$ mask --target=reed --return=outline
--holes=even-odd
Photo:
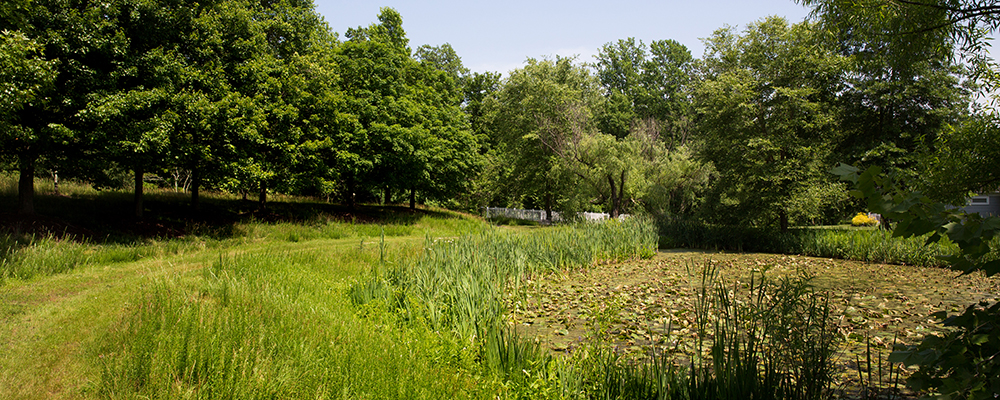
[[[459,354],[457,342],[410,323],[404,330],[390,313],[371,320],[358,317],[342,296],[330,296],[331,277],[316,274],[329,268],[327,256],[317,253],[308,254],[264,251],[253,254],[222,256],[193,281],[177,277],[158,280],[128,305],[125,315],[100,342],[99,357],[102,376],[98,392],[106,398],[154,397],[159,398],[412,398],[415,393],[427,398],[482,398],[484,392],[497,391],[489,381],[479,386],[470,376],[459,371],[468,361],[441,360],[440,353]]]
[[[609,349],[598,350],[601,368],[589,368],[592,398],[615,399],[824,399],[832,396],[833,359],[838,340],[825,298],[812,290],[808,276],[788,277],[775,281],[769,279],[762,273],[748,284],[729,286],[717,278],[716,270],[707,265],[697,272],[701,277],[700,294],[695,308],[698,336],[693,354],[686,354],[684,360],[668,357],[669,352],[654,353],[642,360],[625,359]]]
[[[502,297],[509,287],[516,292],[526,280],[539,273],[586,267],[597,261],[649,257],[655,253],[655,229],[649,221],[641,219],[548,228],[540,231],[521,233],[492,229],[454,239],[426,239],[422,256],[393,265],[383,265],[355,281],[349,289],[349,296],[360,305],[380,298],[403,309],[409,317],[424,319],[435,329],[454,330],[464,337],[480,336],[497,326],[505,312]]]
[[[661,247],[681,247],[744,252],[759,252],[802,255],[879,263],[900,264],[928,267],[944,267],[949,265],[939,257],[958,252],[958,247],[946,239],[930,245],[926,244],[927,237],[901,238],[892,236],[890,231],[874,229],[815,229],[807,228],[793,229],[783,233],[771,230],[745,227],[712,226],[699,223],[680,221],[660,222]],[[996,260],[1000,255],[995,251],[989,257]],[[999,239],[992,248],[998,248]]]

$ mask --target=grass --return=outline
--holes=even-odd
[[[925,244],[927,237],[901,238],[893,237],[891,231],[869,228],[796,228],[784,233],[747,227],[713,226],[699,223],[679,221],[660,221],[660,248],[686,248],[729,251],[792,254],[891,264],[902,264],[929,267],[944,267],[949,265],[939,257],[959,252],[958,246],[945,239],[930,245]],[[988,256],[997,259],[1000,255],[995,253]]]
[[[425,240],[422,248],[388,248],[380,238],[379,246],[340,249],[341,261],[311,253],[283,253],[267,249],[220,259],[201,271],[200,279],[157,282],[135,299],[101,342],[102,375],[96,392],[102,397],[271,397],[347,397],[398,398],[489,397],[507,390],[500,382],[512,383],[515,392],[535,383],[521,378],[521,371],[549,368],[549,360],[539,359],[540,351],[514,337],[503,327],[502,288],[513,279],[535,271],[582,267],[600,259],[634,257],[644,250],[651,255],[651,240],[642,247],[620,239],[633,229],[627,222],[596,226],[556,228],[547,235],[512,235],[490,229],[456,239]],[[345,264],[370,266],[363,279],[339,291],[329,288],[343,285],[344,279],[323,279],[330,265]],[[494,371],[482,377],[468,371]]]
[[[339,214],[327,205],[274,203],[269,213],[252,213],[230,220],[185,220],[183,238],[123,235],[110,241],[53,235],[9,235],[2,240],[4,282],[0,283],[0,398],[17,398],[797,398],[824,398],[861,392],[843,388],[872,382],[880,375],[862,374],[857,343],[886,347],[886,333],[907,343],[932,330],[922,319],[934,304],[966,304],[966,297],[996,292],[995,282],[971,276],[959,281],[933,274],[941,271],[778,256],[716,255],[671,260],[655,254],[656,232],[651,222],[639,219],[570,226],[497,228],[479,220],[439,210],[414,212],[388,207],[370,207]],[[238,200],[217,199],[220,206],[242,207]],[[910,290],[920,284],[937,289],[933,294]],[[863,248],[863,237],[851,245]]]
[[[406,329],[394,329],[401,323],[388,315],[376,322],[360,316],[345,295],[345,279],[380,259],[378,246],[360,245],[356,238],[286,241],[280,234],[182,254],[161,254],[133,262],[82,265],[59,274],[8,281],[0,290],[3,307],[0,337],[4,338],[0,359],[0,398],[41,398],[228,397],[256,397],[439,398],[444,397],[475,398],[494,387],[490,381],[481,382],[463,370],[468,363],[454,357],[461,345],[452,338],[409,323]],[[387,238],[390,258],[419,251],[420,238]]]
[[[596,226],[564,227],[520,233],[502,231],[461,215],[437,210],[414,213],[393,208],[364,208],[356,214],[328,213],[325,205],[315,206],[321,211],[251,214],[244,220],[183,220],[185,235],[179,238],[123,234],[116,237],[12,234],[4,237],[0,309],[0,398],[258,398],[433,398],[538,397],[536,377],[550,383],[548,393],[557,396],[568,372],[540,373],[529,379],[517,371],[555,368],[503,326],[502,286],[520,281],[511,274],[586,267],[598,260],[653,255],[651,236],[619,223]],[[388,281],[388,292],[371,291],[366,302],[358,302],[355,283]],[[90,201],[85,194],[71,194],[68,201]],[[97,197],[93,207],[107,207]],[[157,207],[156,195],[146,201]],[[117,194],[103,200],[114,204]],[[273,211],[287,206],[273,203]]]
[[[204,398],[270,398],[333,397],[352,398],[479,397],[478,391],[490,389],[477,383],[473,377],[459,373],[458,365],[436,362],[433,354],[437,347],[451,345],[445,340],[435,338],[426,328],[390,329],[399,323],[388,318],[376,324],[356,316],[342,296],[330,297],[329,286],[336,282],[315,278],[330,262],[317,254],[267,252],[259,254],[224,257],[205,270],[194,288],[183,282],[158,282],[131,305],[124,316],[104,338],[100,353],[102,376],[98,394],[111,398],[143,396],[174,398],[195,395]]]

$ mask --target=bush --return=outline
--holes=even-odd
[[[892,232],[884,230],[852,229],[813,229],[805,228],[791,229],[785,232],[739,226],[713,225],[691,221],[659,220],[660,245],[664,248],[695,248],[711,250],[789,254],[882,263],[943,267],[947,265],[939,256],[958,253],[958,246],[945,240],[934,245],[925,245],[926,237],[901,238],[892,236]],[[989,254],[989,260],[1000,259],[999,254]],[[1000,243],[1000,238],[996,238],[995,242]]]
[[[932,334],[925,337],[918,346],[899,346],[889,358],[890,362],[900,362],[908,366],[917,365],[920,369],[907,380],[908,386],[917,390],[930,390],[929,398],[948,399],[995,399],[1000,393],[1000,303],[981,302],[969,306],[962,314],[949,316],[943,311],[934,314],[948,330],[943,334]]]
[[[857,215],[852,218],[851,223],[852,226],[874,226],[878,225],[878,221],[868,216],[867,214],[859,212]]]

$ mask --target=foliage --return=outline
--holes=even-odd
[[[713,163],[719,178],[713,185],[710,215],[729,224],[743,223],[760,226],[776,221],[781,230],[786,230],[790,223],[789,212],[798,197],[810,188],[829,180],[823,173],[836,134],[835,96],[840,88],[845,59],[821,43],[813,26],[803,23],[789,26],[784,19],[774,17],[749,25],[741,36],[731,28],[716,31],[706,42],[707,49],[701,73],[704,77],[695,92],[700,134],[697,149],[700,159]]]
[[[52,82],[54,75],[55,60],[45,60],[43,53],[43,49],[40,45],[20,32],[4,30],[0,34],[0,74],[0,121],[4,130],[13,128],[7,125],[10,114],[18,111],[26,105],[34,101],[37,96],[45,91]]]
[[[1000,353],[1000,303],[981,302],[968,306],[962,314],[949,316],[944,311],[933,314],[948,330],[942,334],[931,334],[924,338],[919,345],[899,348],[888,359],[908,366],[919,365],[919,371],[907,379],[907,385],[918,390],[932,390],[929,397],[941,399],[994,399],[1000,391],[1000,362],[995,361]]]
[[[994,239],[1000,229],[1000,217],[983,217],[976,213],[969,214],[941,203],[936,203],[922,193],[904,190],[892,176],[882,176],[880,167],[871,167],[862,172],[856,167],[842,164],[832,171],[845,180],[854,183],[856,188],[851,194],[866,201],[869,209],[894,222],[893,236],[909,238],[928,234],[927,244],[934,243],[946,238],[958,246],[958,251],[944,258],[952,267],[966,274],[981,270],[989,276],[1000,273],[1000,261],[988,257],[992,250]]]
[[[911,67],[922,68],[925,61],[947,59],[961,55],[969,65],[972,78],[985,87],[987,93],[994,93],[999,82],[996,72],[996,63],[989,54],[988,34],[1000,25],[1000,15],[995,8],[995,2],[991,0],[918,0],[914,1],[846,0],[800,0],[799,3],[814,7],[813,12],[828,30],[837,34],[847,47],[854,49],[864,57],[884,62],[888,69],[909,74]]]
[[[339,60],[344,91],[351,94],[347,106],[358,119],[347,128],[349,151],[354,154],[347,159],[343,176],[346,183],[345,194],[349,194],[348,203],[353,204],[353,194],[363,191],[358,185],[367,183],[371,190],[382,190],[386,201],[391,201],[393,191],[410,191],[410,205],[415,207],[415,192],[419,190],[429,199],[445,199],[465,191],[468,180],[479,170],[478,145],[459,106],[461,96],[457,74],[462,72],[460,60],[450,47],[424,48],[417,53],[422,63],[411,57],[400,15],[394,10],[384,7],[379,17],[381,23],[348,31],[349,40],[339,47]]]
[[[506,284],[518,288],[532,275],[548,271],[585,267],[600,260],[620,260],[638,257],[650,258],[655,252],[655,236],[651,222],[636,217],[620,222],[613,220],[592,224],[551,228],[532,234],[511,234],[492,229],[455,240],[442,240],[425,243],[425,255],[404,264],[379,267],[353,284],[348,295],[359,305],[375,302],[386,302],[409,318],[425,320],[435,329],[453,330],[465,338],[481,335],[498,326],[503,314],[502,294]]]
[[[851,226],[876,226],[878,223],[878,221],[868,216],[868,214],[860,212],[851,219]]]
[[[927,267],[943,267],[948,263],[940,258],[959,250],[955,244],[945,241],[931,245],[925,244],[929,236],[905,238],[896,237],[888,230],[860,229],[794,228],[783,233],[772,230],[747,227],[704,224],[700,222],[679,220],[659,220],[660,248],[690,248],[746,252],[758,252],[800,255],[881,263],[913,265]],[[994,252],[987,256],[995,260],[999,255]]]
[[[962,204],[968,201],[968,194],[973,193],[984,194],[993,192],[1000,184],[1000,156],[1000,137],[997,133],[1000,129],[996,114],[981,113],[970,117],[938,137],[934,152],[930,154],[928,162],[916,171],[923,176],[925,183],[920,190],[933,200],[951,204]]]
[[[933,201],[921,193],[902,190],[893,176],[883,176],[879,167],[870,167],[862,173],[858,168],[842,164],[833,171],[843,179],[856,184],[852,194],[865,200],[871,209],[896,222],[893,232],[893,236],[908,237],[930,234],[927,243],[934,243],[946,238],[958,245],[958,250],[943,258],[951,267],[962,271],[963,275],[982,270],[989,277],[1000,272],[1000,261],[995,254],[998,245],[997,232],[1000,228],[1000,217],[982,217],[977,213],[970,214]],[[906,360],[906,364],[919,364],[922,372],[914,381],[907,381],[920,389],[931,389],[942,393],[937,398],[987,398],[998,393],[995,382],[987,382],[1000,368],[1000,360],[996,356],[997,342],[988,340],[982,333],[996,330],[988,324],[981,327],[979,320],[989,321],[996,318],[998,306],[985,304],[979,307],[972,305],[961,314],[947,321],[952,326],[958,326],[958,330],[947,336],[948,342],[936,336],[929,336],[917,347],[908,349],[894,360]],[[955,359],[962,363],[975,362],[974,368],[953,370]],[[988,355],[980,353],[975,346],[984,344]],[[972,348],[961,341],[972,337]],[[940,353],[934,354],[932,349],[944,345]]]
[[[713,166],[696,159],[690,147],[682,146],[670,151],[658,143],[654,143],[640,152],[647,161],[643,176],[644,182],[638,185],[637,197],[641,202],[643,209],[655,218],[670,218],[679,219],[690,218],[699,210],[711,180],[715,173]]]
[[[958,47],[970,66],[972,81],[994,93],[998,83],[995,62],[988,54],[987,33],[996,29],[1000,20],[993,1],[901,1],[895,2],[820,0],[802,2],[816,7],[816,13],[831,30],[852,41],[857,48],[869,48],[869,53],[883,57],[894,70],[907,71],[909,65],[919,65],[927,60],[951,59],[954,55],[952,49]],[[899,172],[874,166],[864,171],[852,166],[842,165],[833,171],[844,180],[855,184],[852,194],[866,201],[868,208],[895,222],[894,236],[908,237],[929,234],[928,244],[947,238],[959,245],[957,251],[943,259],[965,274],[981,270],[990,276],[1000,272],[1000,263],[990,253],[995,251],[997,230],[1000,226],[1000,218],[965,214],[918,191],[907,190],[914,178],[902,176]],[[972,347],[946,345],[940,359],[928,348],[943,344],[940,337],[929,335],[923,354],[912,348],[902,358],[921,365],[921,376],[912,383],[937,391],[941,398],[976,396],[988,397],[1000,393],[999,388],[986,389],[985,376],[978,379],[956,370],[954,375],[941,360],[970,360],[979,357]],[[993,165],[995,156],[987,152],[976,157],[978,144],[958,144],[943,151],[943,164],[931,166],[941,170],[931,172],[932,182],[942,183],[941,176],[956,175],[955,186],[945,185],[942,194],[932,194],[941,201],[956,202],[973,190],[993,190],[991,174],[984,174],[981,181],[969,175],[965,166]],[[974,305],[953,320],[961,328],[947,337],[956,338],[979,334],[975,321],[983,310]],[[973,120],[968,130],[974,138],[977,132],[992,132],[991,124]],[[996,370],[997,358],[992,354],[975,367]],[[950,156],[963,153],[975,156],[968,161]],[[993,139],[986,137],[984,148],[989,146]],[[960,388],[972,388],[972,392],[955,391]],[[885,32],[893,32],[894,36],[886,37]]]
[[[586,201],[574,189],[578,184],[574,175],[556,170],[560,154],[569,143],[577,142],[591,132],[593,109],[601,100],[597,82],[587,69],[570,59],[561,57],[554,60],[541,60],[529,59],[526,66],[511,73],[495,96],[487,104],[486,130],[494,134],[495,147],[492,158],[494,178],[499,187],[495,189],[491,203],[559,211],[575,211],[581,209]]]
[[[659,129],[654,133],[664,141],[671,150],[686,143],[689,136],[690,104],[689,93],[693,60],[688,48],[673,40],[652,41],[648,47],[640,40],[628,38],[603,45],[596,57],[596,75],[605,90],[607,101],[597,115],[598,123],[602,132],[620,138],[632,131],[632,126],[640,121],[654,121]]]

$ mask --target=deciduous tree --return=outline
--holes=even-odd
[[[749,25],[741,35],[730,28],[717,31],[708,39],[702,80],[696,92],[700,138],[698,153],[702,159],[712,162],[719,173],[718,181],[714,183],[715,215],[734,218],[730,222],[765,224],[775,220],[783,231],[788,228],[790,205],[799,193],[826,180],[826,165],[836,133],[835,97],[839,90],[846,59],[821,45],[808,22],[789,26],[783,18],[772,17]]]

